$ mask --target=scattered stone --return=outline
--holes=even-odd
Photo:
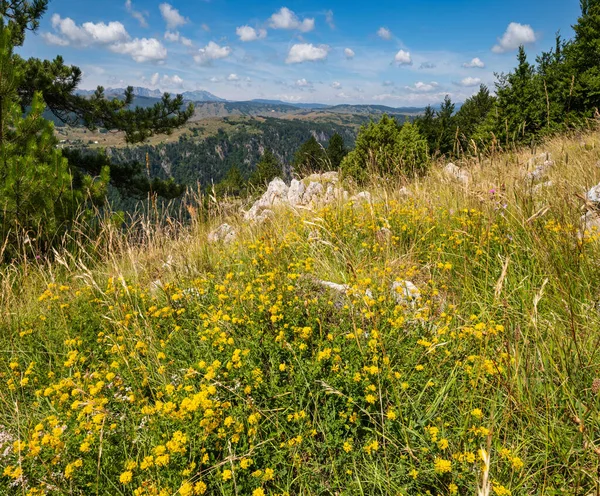
[[[328,288],[338,292],[341,293],[346,293],[350,288],[350,286],[346,284],[340,284],[328,281],[321,280],[317,280],[316,282],[321,285]]]
[[[150,283],[150,294],[154,296],[159,293],[163,291],[164,287],[161,281],[160,280],[156,280]]]
[[[527,170],[533,168],[533,170],[527,174],[527,179],[531,181],[535,181],[539,180],[545,176],[554,165],[554,162],[551,158],[550,153],[542,153],[535,157],[530,158],[527,163]]]
[[[216,229],[212,231],[208,234],[208,241],[211,243],[222,242],[226,244],[231,243],[236,240],[237,236],[237,231],[233,227],[226,223],[224,223]]]
[[[600,233],[600,212],[588,212],[581,217],[582,227],[583,231],[596,231]]]
[[[372,202],[372,198],[371,194],[367,191],[362,191],[355,195],[351,198],[351,201],[358,203],[363,202],[370,203]]]
[[[448,163],[444,169],[445,174],[449,177],[461,183],[462,184],[467,185],[471,182],[472,176],[470,172],[461,168],[457,166],[453,163]]]
[[[392,291],[397,304],[405,304],[410,303],[421,298],[421,294],[418,288],[410,281],[395,281],[392,285]]]
[[[404,196],[411,197],[413,196],[411,191],[407,188],[405,187],[403,187],[398,191],[399,195]]]
[[[600,184],[598,184],[590,189],[586,194],[586,200],[591,203],[599,204],[600,202]]]

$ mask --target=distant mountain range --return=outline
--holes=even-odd
[[[186,101],[203,102],[209,101],[214,102],[224,102],[225,100],[216,96],[209,92],[204,90],[198,90],[196,91],[188,91],[181,93]],[[136,97],[153,98],[159,99],[162,98],[163,92],[158,89],[151,89],[143,87],[133,87],[133,93]],[[119,97],[123,96],[125,92],[125,88],[106,88],[103,93],[109,97]],[[83,96],[90,96],[94,94],[96,90],[84,90],[80,89],[76,90],[76,94]]]
[[[352,105],[348,104],[336,105],[330,105],[318,103],[302,103],[265,99],[255,99],[247,101],[235,101],[223,99],[205,90],[185,91],[182,94],[186,102],[203,103],[212,103],[235,104],[235,109],[229,106],[225,112],[214,109],[208,112],[214,116],[220,116],[229,115],[230,110],[241,110],[235,114],[248,114],[257,115],[263,112],[289,113],[294,110],[328,110],[335,113],[346,114],[379,114],[383,113],[409,115],[421,113],[424,109],[417,107],[405,107],[397,108],[380,105]],[[145,107],[153,105],[164,95],[161,90],[142,87],[134,87],[133,92],[136,98],[132,106],[140,106]],[[106,88],[104,92],[107,97],[123,97],[126,88]],[[83,96],[92,96],[96,90],[77,90],[76,93]]]

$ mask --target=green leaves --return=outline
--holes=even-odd
[[[341,167],[345,174],[361,182],[366,180],[369,172],[379,175],[395,174],[399,173],[412,175],[420,173],[426,169],[428,162],[428,149],[427,142],[421,135],[417,127],[407,122],[401,128],[394,118],[384,115],[378,123],[372,122],[361,128],[357,137],[355,149],[343,160]]]

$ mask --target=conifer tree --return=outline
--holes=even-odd
[[[11,30],[0,21],[0,236],[11,245],[21,235],[26,234],[29,238],[38,240],[38,245],[43,247],[57,231],[61,224],[71,219],[78,200],[82,200],[85,186],[91,191],[94,185],[87,181],[78,192],[71,188],[71,177],[67,161],[56,147],[53,124],[42,117],[45,107],[41,94],[35,92],[29,111],[24,116],[16,93],[23,78],[20,68],[13,65],[12,42],[14,38]],[[100,180],[100,190],[104,186]]]
[[[266,185],[274,179],[283,175],[283,169],[277,158],[270,149],[266,148],[260,160],[257,164],[255,171],[251,177],[250,181],[253,185],[260,186]]]
[[[328,143],[327,149],[326,151],[330,166],[332,170],[337,170],[340,166],[341,162],[348,152],[345,147],[344,141],[341,135],[337,133],[333,134]]]
[[[313,135],[296,151],[292,165],[295,171],[303,175],[320,171],[326,169],[326,152]]]

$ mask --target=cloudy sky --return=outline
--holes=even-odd
[[[349,103],[376,103],[394,106],[421,105],[440,102],[447,93],[456,101],[463,101],[483,83],[493,86],[495,72],[509,71],[514,65],[517,46],[525,44],[532,60],[536,54],[553,46],[556,31],[569,38],[579,12],[579,0],[382,0],[375,2],[328,0],[250,2],[246,0],[174,0],[162,1],[120,0],[85,1],[77,0],[52,0],[37,34],[29,36],[20,54],[50,59],[60,53],[67,63],[77,65],[85,72],[82,88],[134,86],[144,86],[174,92],[205,89],[220,97],[233,100],[264,98],[294,102]]]

